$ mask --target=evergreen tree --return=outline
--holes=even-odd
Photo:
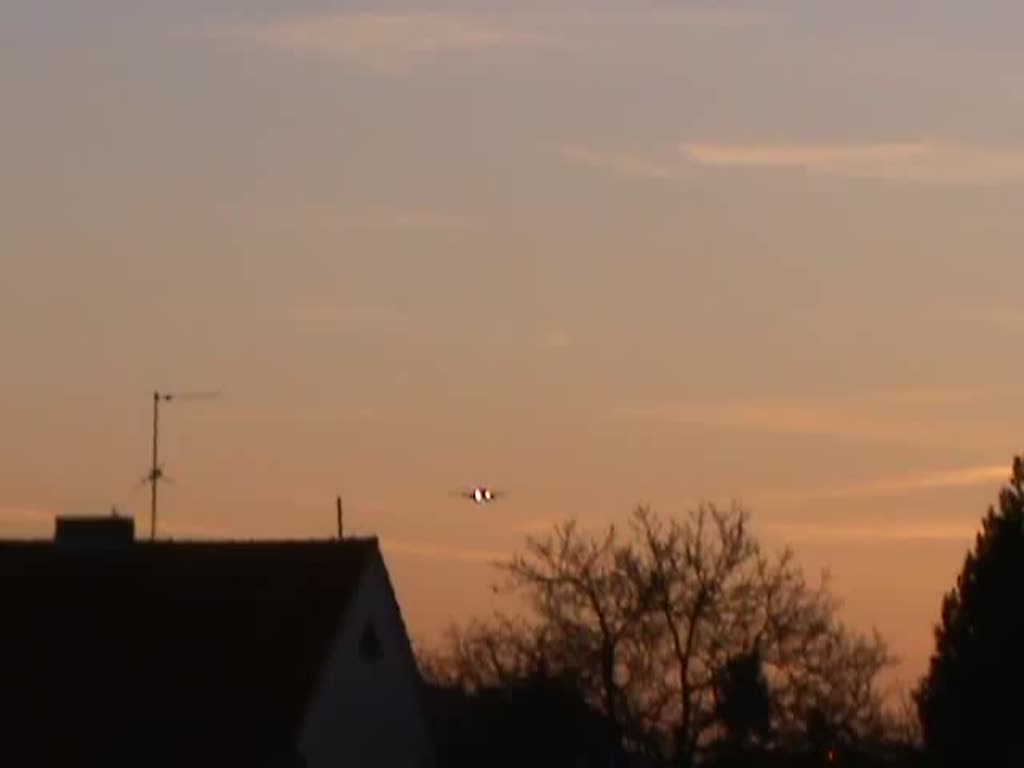
[[[750,764],[760,758],[772,736],[772,696],[764,676],[759,650],[729,658],[717,676],[716,691],[716,715],[724,732],[720,741],[712,750],[715,755],[715,764],[725,766]]]
[[[750,747],[757,742],[765,743],[771,737],[772,703],[771,693],[764,676],[759,651],[755,651],[731,658],[726,664],[719,677],[717,714],[725,731],[725,742],[736,750],[741,751]]]
[[[940,624],[936,629],[936,647],[929,669],[916,694],[926,751],[932,766],[1024,766],[1024,621],[1024,464],[1019,456],[1014,460],[1010,481],[1000,494],[998,511],[990,507],[972,551],[968,553],[955,588],[944,597]]]

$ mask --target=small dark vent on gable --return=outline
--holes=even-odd
[[[372,623],[368,621],[365,625],[359,641],[359,651],[364,660],[371,661],[377,660],[382,654],[382,650],[379,636],[375,628]]]

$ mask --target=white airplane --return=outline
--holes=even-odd
[[[506,494],[500,491],[495,491],[485,486],[478,486],[471,489],[459,492],[457,493],[460,497],[468,499],[479,505],[483,505],[492,502]]]

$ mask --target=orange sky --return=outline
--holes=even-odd
[[[792,544],[808,570],[829,567],[854,625],[880,627],[903,658],[908,680],[922,670],[940,604],[1019,447],[1019,252],[1024,226],[1024,112],[1018,3],[870,0],[843,8],[811,1],[639,4],[607,0],[409,4],[180,2],[167,9],[119,0],[79,5],[17,0],[0,8],[0,268],[0,526],[5,536],[49,535],[54,513],[105,513],[113,503],[145,520],[151,390],[223,389],[219,401],[168,404],[162,450],[170,477],[161,501],[163,532],[178,536],[314,536],[333,534],[335,493],[344,492],[352,533],[380,535],[414,636],[432,638],[446,622],[489,609],[490,558],[510,554],[526,534],[573,515],[596,527],[626,516],[637,502],[679,514],[702,500],[743,500],[771,545]],[[507,500],[482,510],[453,499],[450,492],[476,482],[510,490]]]

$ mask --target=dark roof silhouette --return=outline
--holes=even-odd
[[[185,765],[299,765],[295,746],[318,676],[364,570],[380,554],[376,538],[363,540],[284,542],[137,542],[111,549],[78,548],[46,542],[0,542],[0,723],[8,736],[0,738],[0,754],[22,765],[94,764]]]

